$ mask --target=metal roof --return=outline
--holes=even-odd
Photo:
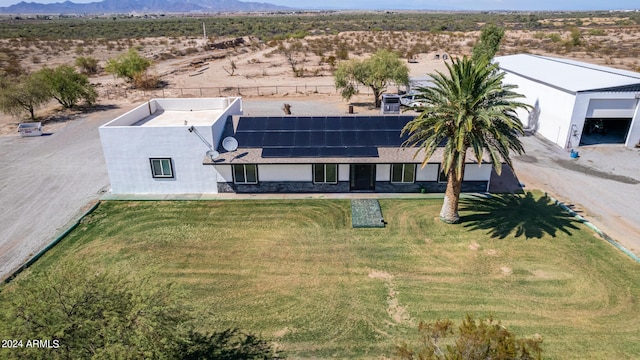
[[[516,54],[518,55],[498,56],[494,60],[502,70],[552,87],[566,92],[573,93],[603,89],[610,91],[624,91],[640,84],[640,73],[628,71],[571,60],[528,54]]]

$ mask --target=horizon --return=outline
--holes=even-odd
[[[326,0],[322,2],[323,6],[318,6],[318,2],[314,0],[261,0],[251,1],[247,0],[242,2],[258,2],[290,7],[295,9],[328,10],[426,10],[473,11],[571,11],[624,10],[639,10],[640,6],[636,0],[611,0],[604,5],[601,0],[567,1],[547,0],[518,0],[514,1],[500,0],[450,0],[446,2],[435,0],[406,0],[400,4],[394,3],[390,6],[388,1],[374,0],[352,0],[347,2],[338,0]],[[22,2],[18,0],[0,0],[0,7],[7,7]],[[28,3],[46,4],[66,2],[58,0],[42,0],[38,1],[23,1]],[[99,2],[98,0],[75,0],[70,1],[77,4]]]

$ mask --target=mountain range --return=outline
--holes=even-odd
[[[212,12],[239,12],[293,10],[290,8],[267,3],[253,2],[247,2],[235,0],[104,0],[99,2],[85,3],[75,3],[68,1],[57,3],[44,4],[24,1],[7,7],[0,7],[0,13],[21,14],[93,14],[116,13],[153,13]]]

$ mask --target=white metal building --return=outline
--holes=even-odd
[[[622,70],[564,59],[527,54],[495,57],[496,61],[502,71],[506,72],[505,83],[518,85],[517,92],[526,96],[525,102],[535,107],[530,113],[523,112],[519,115],[525,127],[540,134],[563,148],[572,148],[582,145],[605,143],[623,144],[628,147],[636,147],[640,142],[640,73]]]

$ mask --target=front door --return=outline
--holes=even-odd
[[[375,164],[351,164],[350,167],[350,190],[363,191],[373,191],[375,188]]]

